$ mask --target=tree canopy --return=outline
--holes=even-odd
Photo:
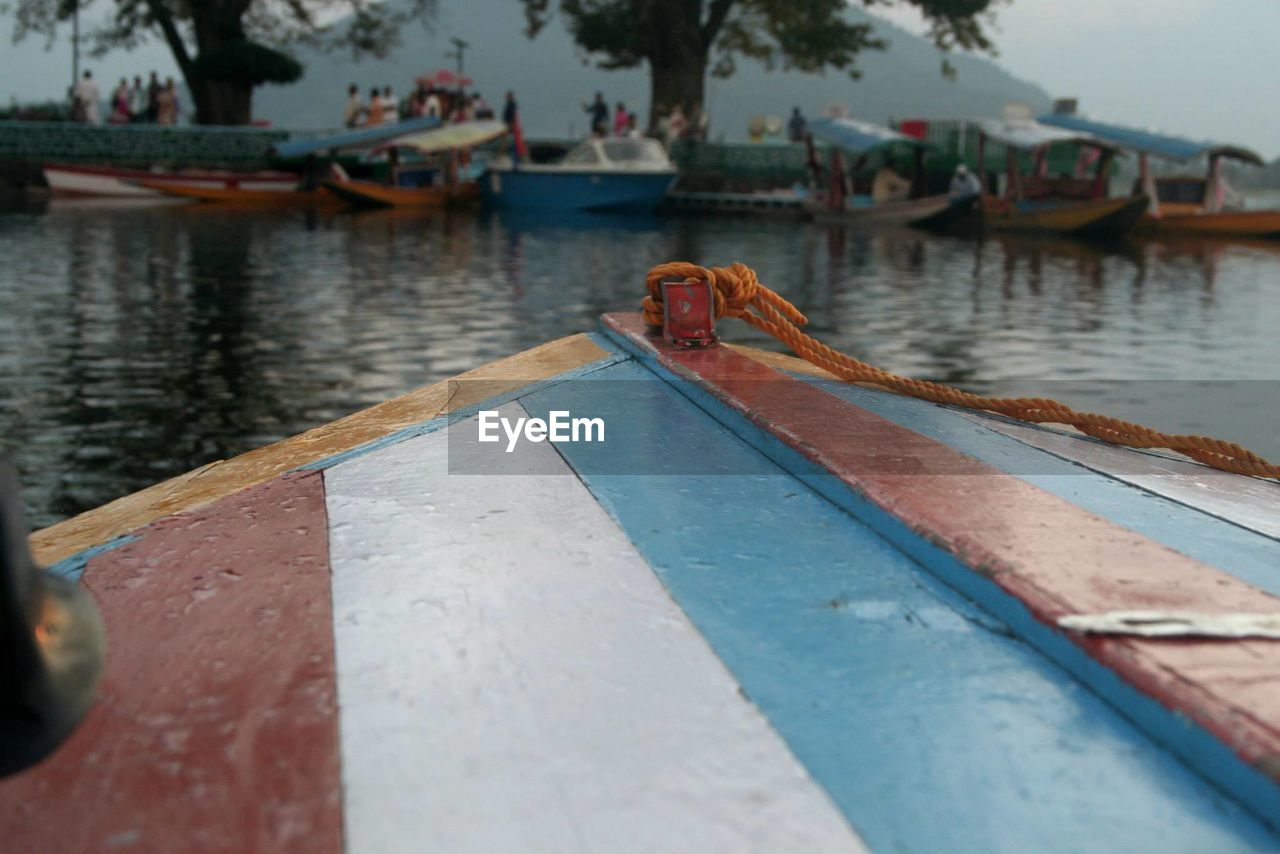
[[[725,78],[734,73],[739,56],[760,60],[769,70],[778,67],[816,73],[831,68],[858,76],[856,60],[861,51],[886,48],[886,43],[876,36],[872,24],[847,18],[848,0],[554,0],[522,0],[529,38],[534,38],[558,11],[585,58],[606,69],[631,68],[647,63],[651,71],[653,110],[662,111],[678,104],[687,110],[701,103],[706,73]],[[919,10],[927,22],[929,38],[944,52],[955,50],[995,52],[985,28],[993,6],[1006,0],[861,0],[865,7],[911,6]],[[943,73],[952,74],[951,66],[943,60]]]
[[[148,38],[160,36],[169,47],[195,101],[198,122],[236,125],[250,120],[252,89],[261,84],[291,82],[302,75],[302,67],[288,52],[289,46],[303,42],[326,49],[348,49],[356,59],[363,55],[383,56],[398,43],[398,29],[413,19],[430,20],[437,0],[416,0],[392,5],[374,0],[101,0],[11,0],[0,4],[0,11],[14,15],[14,41],[39,33],[52,40],[56,26],[71,17],[78,7],[82,12],[105,6],[111,7],[104,23],[82,36],[96,56],[114,49],[134,47]],[[328,23],[342,17],[340,26]]]

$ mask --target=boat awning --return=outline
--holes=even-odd
[[[1070,131],[1087,133],[1129,150],[1178,161],[1189,161],[1205,155],[1217,155],[1230,157],[1257,165],[1264,165],[1262,158],[1251,150],[1241,147],[1187,139],[1088,119],[1075,115],[1050,114],[1040,118],[1039,122]]]
[[[383,141],[375,150],[384,150],[392,148],[409,148],[424,154],[428,154],[479,145],[508,133],[506,124],[496,120],[482,120],[454,124],[420,132],[402,135]]]
[[[1017,149],[1035,149],[1048,145],[1060,143],[1076,143],[1114,150],[1116,146],[1087,132],[1069,130],[1044,124],[1028,118],[1029,119],[988,119],[980,122],[981,132],[988,138]]]
[[[322,151],[337,149],[365,148],[377,145],[389,139],[410,133],[423,131],[440,126],[440,119],[433,117],[419,117],[395,123],[381,124],[314,138],[291,141],[273,146],[272,154],[284,158],[298,157]]]
[[[886,127],[847,117],[839,118],[822,118],[810,120],[807,125],[808,132],[818,139],[842,149],[862,154],[883,146],[902,143],[916,147],[926,147],[926,143]]]

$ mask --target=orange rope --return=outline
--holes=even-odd
[[[993,412],[1029,422],[1067,424],[1088,435],[1115,444],[1138,448],[1166,448],[1225,472],[1280,479],[1280,468],[1238,444],[1204,436],[1165,434],[1140,425],[1099,414],[1077,412],[1055,400],[1043,398],[1005,398],[981,396],[929,381],[902,377],[833,350],[800,330],[808,320],[795,306],[759,282],[753,270],[738,262],[726,268],[706,268],[686,262],[671,262],[653,267],[646,276],[647,295],[642,302],[645,323],[659,327],[663,324],[661,281],[665,279],[706,280],[713,284],[716,318],[735,317],[777,338],[804,359],[847,381],[871,384],[928,401]]]

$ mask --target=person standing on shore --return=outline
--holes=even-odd
[[[358,88],[356,84],[352,83],[349,87],[348,92],[348,97],[344,111],[343,120],[344,126],[350,129],[357,127],[362,109]]]
[[[129,86],[126,78],[122,78],[111,96],[111,112],[108,118],[108,122],[114,124],[122,124],[130,122]]]
[[[176,85],[173,79],[169,78],[164,86],[157,95],[157,123],[161,125],[172,126],[177,124],[178,110],[178,101]]]
[[[383,117],[383,106],[379,90],[375,87],[370,90],[369,103],[366,109],[366,126],[375,126],[381,124]]]
[[[382,102],[383,116],[382,120],[384,124],[394,124],[400,121],[398,100],[393,94],[392,86],[388,85],[383,88]]]
[[[608,136],[609,120],[609,112],[607,104],[601,92],[597,91],[595,95],[595,100],[590,104],[584,104],[582,109],[590,115],[590,133],[597,136]]]
[[[152,71],[151,73],[147,91],[147,98],[146,121],[149,123],[154,123],[158,120],[159,106],[159,98],[162,88],[156,71]]]
[[[140,75],[134,77],[133,85],[129,94],[130,122],[142,122],[146,121],[147,99],[147,94]]]
[[[442,107],[440,98],[434,86],[427,90],[427,93],[424,104],[424,115],[428,117],[439,119],[441,117]]]
[[[800,143],[804,141],[807,128],[807,122],[804,116],[802,115],[799,107],[795,106],[788,122],[788,138],[791,143]]]
[[[99,107],[100,93],[96,84],[93,80],[91,71],[86,70],[80,80],[73,89],[73,112],[79,121],[91,124],[98,124],[100,119]]]
[[[689,124],[680,104],[675,104],[663,123],[663,135],[665,148],[669,153],[676,141],[683,138],[688,128]]]

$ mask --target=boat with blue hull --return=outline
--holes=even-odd
[[[1063,424],[1112,435],[1123,423],[1027,402],[1051,426],[893,393],[902,379],[881,371],[874,384],[849,382],[859,362],[814,348],[796,330],[804,318],[745,269],[665,265],[650,273],[643,313],[606,314],[598,329],[541,345],[265,448],[201,468],[31,535],[38,574],[13,535],[0,541],[11,556],[0,590],[10,640],[38,650],[75,633],[47,631],[49,591],[96,603],[111,655],[81,669],[81,687],[20,708],[61,722],[21,756],[1,755],[0,821],[13,851],[138,850],[377,851],[1251,851],[1280,849],[1280,493],[1279,470],[1227,443],[1147,433],[1139,438],[1267,477],[1228,473],[1182,456],[1103,443]],[[721,342],[732,316],[785,337],[807,360]],[[13,693],[0,694],[0,723],[13,720]]]
[[[588,140],[571,150],[560,162],[548,164],[516,162],[504,157],[490,162],[487,172],[481,179],[481,188],[487,203],[502,210],[539,210],[644,212],[656,210],[675,183],[678,173],[659,142],[649,139],[606,138]]]

